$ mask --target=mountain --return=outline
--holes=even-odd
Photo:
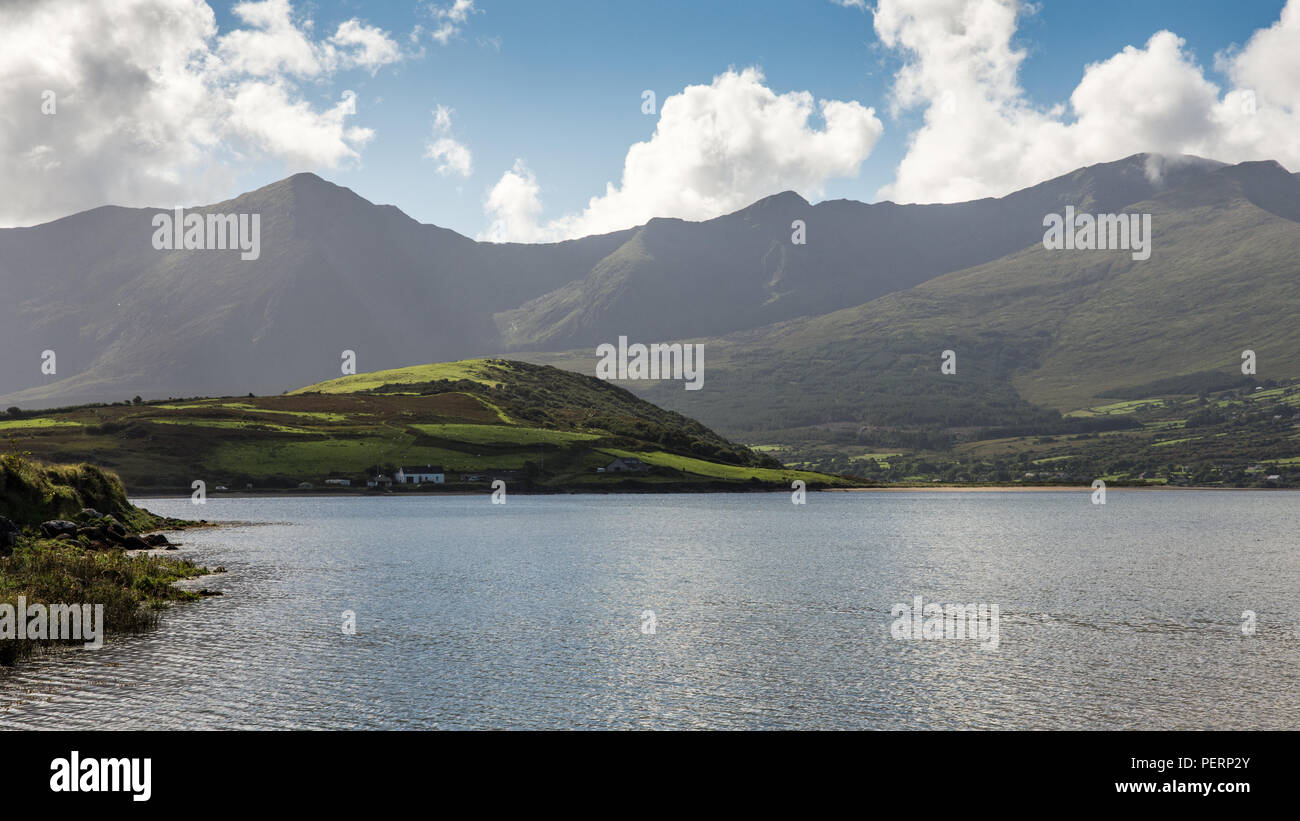
[[[339,373],[342,350],[355,350],[361,367],[369,369],[458,357],[498,347],[490,315],[559,287],[622,245],[629,231],[545,246],[477,243],[451,231],[415,222],[392,206],[377,206],[312,174],[300,174],[235,199],[191,210],[200,214],[260,214],[261,258],[244,261],[238,251],[154,250],[152,217],[171,210],[104,207],[36,227],[0,230],[0,351],[0,389],[7,403],[32,406],[117,399],[138,394],[151,397],[248,392],[272,393]],[[57,374],[41,373],[41,353],[48,349],[56,353]]]
[[[1044,213],[1059,213],[1068,205],[1095,212],[1113,212],[1221,168],[1223,164],[1190,156],[1171,161],[1142,154],[1122,161],[1089,167],[1001,198],[942,205],[865,204],[841,199],[812,206],[792,191],[767,198],[741,211],[704,222],[656,219],[636,230],[620,248],[597,264],[585,276],[494,318],[511,350],[549,350],[596,345],[624,335],[635,341],[714,336],[858,305],[889,293],[905,290],[942,274],[979,265],[1005,256],[1042,240]],[[793,221],[804,221],[804,244],[793,243]]]
[[[300,174],[225,202],[189,210],[195,214],[260,214],[261,257],[242,261],[238,251],[154,250],[152,219],[171,208],[99,208],[40,226],[0,230],[0,404],[29,407],[143,397],[277,392],[338,374],[343,350],[353,350],[363,371],[508,352],[559,350],[611,341],[620,335],[649,340],[725,335],[858,306],[950,273],[996,262],[1039,241],[1043,214],[1068,206],[1114,211],[1213,174],[1223,164],[1194,158],[1137,157],[1090,167],[1002,198],[948,205],[828,202],[813,206],[787,191],[730,215],[699,223],[659,218],[637,228],[567,242],[535,245],[482,243],[411,219],[394,207],[377,205],[311,174]],[[1289,188],[1268,174],[1254,189],[1260,202],[1284,215],[1296,207]],[[806,223],[806,245],[790,242],[795,219]],[[42,352],[56,352],[57,373],[42,373]]]
[[[438,465],[447,474],[447,488],[488,491],[492,478],[507,477],[511,490],[664,490],[790,487],[793,479],[803,479],[810,487],[848,484],[843,478],[785,469],[776,461],[725,439],[695,421],[659,408],[606,381],[548,367],[500,359],[459,361],[353,375],[301,388],[286,395],[95,405],[44,412],[26,411],[0,418],[0,433],[40,459],[53,462],[87,462],[116,471],[134,492],[150,489],[188,492],[194,479],[203,479],[212,493],[219,487],[296,488],[303,482],[320,487],[330,476],[349,478],[355,487],[379,470],[391,476],[398,466]],[[631,473],[600,472],[618,457],[637,457],[649,468]]]
[[[747,442],[816,438],[866,442],[888,429],[978,435],[979,429],[1034,428],[1047,432],[1069,428],[1061,413],[1114,401],[1113,396],[1140,397],[1167,394],[1175,381],[1189,394],[1241,376],[1242,351],[1255,351],[1260,381],[1300,378],[1300,179],[1273,162],[1199,166],[1124,209],[1152,215],[1153,249],[1148,260],[1135,260],[1129,251],[1053,251],[1042,247],[1042,212],[1022,216],[1036,240],[1000,258],[943,275],[852,307],[701,340],[706,350],[706,390],[686,392],[676,383],[626,383],[640,394]],[[581,349],[564,354],[524,354],[524,358],[590,371],[595,357]],[[945,349],[956,352],[957,374],[940,373],[940,356]],[[1106,197],[1078,208],[1101,212],[1117,200]],[[1094,181],[1087,169],[1072,176]]]

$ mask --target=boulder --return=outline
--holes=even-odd
[[[89,508],[83,508],[78,515],[81,518],[85,520],[93,520],[102,518],[104,516],[96,510],[88,507]]]
[[[153,549],[151,545],[138,535],[127,535],[124,540],[123,545],[126,549],[135,550],[146,550]]]
[[[142,536],[143,539],[153,547],[164,547],[169,545],[170,543],[166,536],[160,533],[155,533]]]
[[[126,527],[111,516],[107,516],[105,525],[108,530],[118,536],[125,537],[127,533]]]
[[[40,527],[42,535],[48,538],[60,538],[66,536],[75,538],[77,534],[78,528],[75,523],[67,520],[51,520],[42,523]]]

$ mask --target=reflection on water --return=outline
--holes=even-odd
[[[504,507],[481,497],[213,498],[200,510],[183,500],[147,500],[144,505],[164,515],[268,523],[183,533],[181,554],[230,571],[195,582],[226,595],[171,609],[157,630],[112,642],[99,652],[71,652],[0,674],[0,728],[481,728],[1300,728],[1300,496],[1279,492],[1112,492],[1103,508],[1082,491],[1053,493],[810,493],[806,506],[791,505],[789,494],[511,497]],[[991,602],[1001,608],[1000,647],[987,652],[971,641],[897,641],[890,637],[890,608],[917,595],[929,602]],[[1240,630],[1245,610],[1259,614],[1253,637]],[[357,635],[341,631],[345,610],[356,611]],[[646,609],[655,612],[655,633],[641,632]]]

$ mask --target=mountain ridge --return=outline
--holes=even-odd
[[[337,375],[342,352],[355,351],[363,371],[399,367],[413,362],[505,354],[545,358],[547,352],[586,348],[625,335],[645,341],[725,338],[851,310],[892,294],[910,294],[926,282],[983,266],[1015,263],[1016,256],[1041,243],[1043,215],[1072,204],[1081,210],[1118,211],[1209,179],[1236,179],[1246,200],[1285,221],[1300,219],[1300,178],[1270,160],[1229,166],[1204,158],[1139,155],[1089,166],[1002,197],[952,204],[905,204],[828,200],[813,205],[791,190],[774,194],[732,213],[700,222],[662,218],[622,231],[551,244],[481,243],[447,229],[418,222],[393,205],[375,205],[348,189],[306,171],[192,212],[262,211],[262,259],[248,263],[227,252],[153,251],[149,218],[159,210],[104,206],[38,226],[0,230],[0,323],[0,402],[30,407],[125,398],[277,392]],[[42,350],[58,352],[58,374],[40,373]],[[808,244],[792,245],[791,222],[805,220]],[[1189,198],[1178,207],[1212,207]],[[1039,273],[1027,269],[1021,275],[1031,284]]]

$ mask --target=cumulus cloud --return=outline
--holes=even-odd
[[[496,242],[537,242],[549,239],[549,233],[538,222],[541,213],[540,188],[533,174],[527,167],[523,159],[516,159],[513,168],[505,173],[489,192],[485,204],[485,211],[492,216],[490,225],[478,238]]]
[[[467,146],[447,135],[451,130],[453,110],[441,104],[433,112],[433,135],[426,144],[425,157],[438,161],[437,172],[443,176],[454,174],[468,178],[472,173],[472,154]]]
[[[1229,162],[1273,158],[1293,168],[1300,166],[1300,59],[1294,44],[1300,41],[1300,0],[1289,0],[1277,24],[1256,33],[1243,48],[1219,55],[1218,64],[1234,85],[1225,91],[1206,77],[1181,38],[1171,31],[1156,31],[1142,46],[1129,46],[1107,59],[1086,66],[1068,101],[1044,107],[1029,101],[1017,79],[1025,53],[1012,45],[1020,16],[1032,9],[1014,0],[880,0],[874,10],[874,28],[883,45],[900,53],[904,62],[895,75],[891,102],[893,110],[922,109],[924,123],[910,136],[908,152],[897,168],[895,180],[881,189],[879,197],[905,202],[951,202],[1004,194],[1093,163],[1109,161],[1136,153],[1195,154]]]
[[[352,124],[358,109],[355,94],[344,90],[322,105],[305,100],[296,83],[329,81],[334,72],[350,68],[375,69],[402,59],[401,51],[387,34],[358,20],[345,21],[328,39],[313,39],[309,20],[295,20],[288,0],[240,3],[232,10],[242,26],[219,33],[212,8],[202,0],[120,0],[111,4],[86,0],[45,0],[38,3],[0,3],[0,130],[0,189],[10,193],[0,200],[0,225],[31,224],[107,203],[139,206],[201,201],[229,194],[237,163],[264,159],[301,168],[334,168],[355,160],[374,132]]]
[[[656,130],[648,141],[634,144],[627,152],[620,184],[607,183],[604,194],[591,199],[583,212],[567,215],[541,225],[528,221],[540,213],[539,184],[521,161],[505,174],[489,194],[485,207],[491,222],[483,238],[524,240],[560,239],[622,229],[664,216],[703,220],[741,208],[764,196],[791,188],[810,198],[819,196],[829,179],[855,176],[884,130],[874,111],[854,101],[816,100],[808,91],[779,94],[764,85],[763,75],[756,67],[719,74],[710,85],[693,85],[663,101]],[[819,115],[825,127],[818,129],[809,120]]]

